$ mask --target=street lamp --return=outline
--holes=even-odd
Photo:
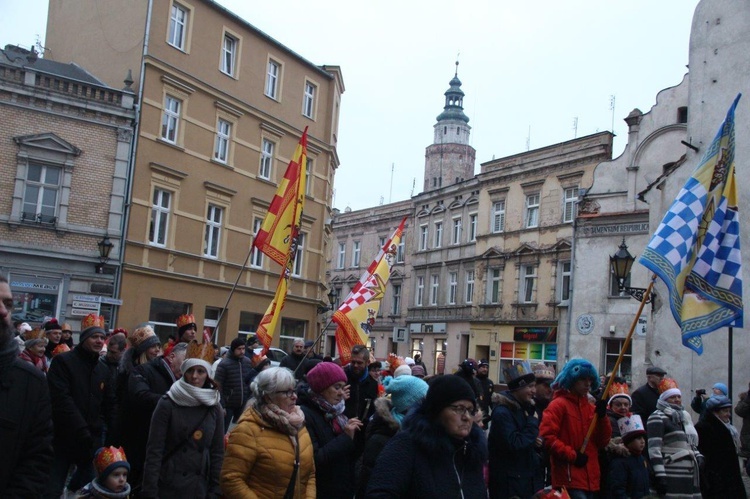
[[[96,273],[103,274],[104,266],[109,259],[109,255],[114,245],[106,234],[103,239],[97,243],[99,254],[99,259],[100,263],[96,265]]]
[[[610,257],[610,263],[611,269],[617,280],[619,291],[628,293],[632,297],[642,302],[646,289],[644,288],[637,288],[625,286],[625,281],[628,277],[635,259],[629,252],[624,237],[618,250],[614,255]],[[654,295],[652,291],[649,295],[645,303],[652,303]]]
[[[334,310],[336,305],[336,301],[338,297],[338,295],[335,288],[331,288],[327,296],[329,301],[329,305],[325,307],[321,306],[318,306],[318,313],[321,314]]]

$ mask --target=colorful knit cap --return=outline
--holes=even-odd
[[[411,408],[423,400],[427,393],[429,386],[424,380],[414,376],[403,376],[396,378],[387,377],[383,382],[386,393],[390,394],[394,412],[401,414],[405,414]]]
[[[130,465],[127,460],[124,450],[122,447],[117,448],[112,446],[100,448],[96,451],[93,462],[98,477],[98,481],[103,484],[106,479],[116,468],[123,467],[130,471]]]
[[[312,391],[318,394],[322,393],[324,390],[338,382],[342,382],[346,383],[347,379],[345,372],[340,366],[332,362],[321,362],[307,373],[307,380]]]
[[[555,379],[551,386],[554,389],[562,388],[567,390],[571,389],[576,381],[580,379],[587,378],[591,380],[591,386],[595,391],[600,385],[599,376],[597,370],[592,363],[587,360],[580,358],[573,358],[567,363]]]
[[[134,332],[128,337],[128,341],[135,350],[136,357],[140,355],[153,346],[158,345],[160,342],[153,329],[149,324],[141,327],[136,328]]]

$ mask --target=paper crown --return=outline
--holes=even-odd
[[[660,394],[661,394],[671,389],[680,389],[677,383],[674,379],[670,378],[665,378],[658,384],[658,390]]]
[[[404,364],[404,360],[393,353],[388,353],[388,359],[390,375],[393,375],[396,369],[400,366]]]
[[[147,325],[142,327],[136,328],[134,332],[128,337],[128,341],[132,347],[136,348],[152,337],[156,337],[155,333],[151,326]],[[158,344],[158,337],[157,342]]]
[[[619,432],[621,436],[624,440],[628,440],[627,436],[633,438],[637,436],[646,434],[646,430],[639,415],[629,415],[631,416],[621,418],[617,420]]]
[[[64,323],[61,328],[62,331],[66,331],[71,332],[73,331],[72,326],[68,323]],[[103,326],[104,325],[100,326],[103,327]]]
[[[128,335],[128,331],[124,328],[115,328],[111,333],[112,335],[120,333],[124,334],[127,339]]]
[[[84,317],[84,318],[81,322],[81,327],[82,331],[92,327],[96,327],[104,329],[105,325],[105,318],[96,314],[97,313],[91,313]],[[65,327],[62,328],[65,329]]]
[[[547,380],[552,381],[556,376],[555,370],[554,366],[548,366],[543,363],[538,363],[533,366],[533,370],[537,380]]]
[[[505,377],[505,380],[511,390],[513,389],[520,388],[535,381],[535,375],[531,368],[529,361],[523,361],[507,367],[503,368],[503,372]]]
[[[210,342],[198,343],[196,340],[192,340],[188,345],[185,359],[198,359],[203,360],[211,364],[215,361],[216,350]]]
[[[105,477],[117,467],[124,467],[129,470],[130,466],[127,460],[124,449],[121,447],[118,448],[112,446],[108,447],[103,447],[96,451],[93,463],[96,470],[97,475],[101,477]]]
[[[52,350],[52,357],[54,357],[62,353],[64,353],[70,351],[70,349],[68,345],[64,343],[60,343],[59,345]]]
[[[271,363],[270,362],[270,360],[264,355],[254,355],[251,360],[252,366],[257,369],[261,368],[263,365]]]
[[[191,324],[195,324],[195,319],[193,314],[183,314],[178,317],[176,321],[176,324],[178,328],[182,328],[183,327]]]
[[[42,339],[46,340],[46,336],[44,331],[39,328],[27,331],[23,334],[23,338],[25,341],[29,341]]]

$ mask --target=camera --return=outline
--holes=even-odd
[[[696,395],[704,395],[706,394],[706,390],[704,389],[699,389],[695,391]]]

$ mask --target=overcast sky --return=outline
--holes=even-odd
[[[454,73],[456,57],[460,61],[458,75],[463,84],[465,113],[470,117],[471,144],[476,150],[476,172],[482,162],[542,147],[575,138],[574,121],[577,117],[577,137],[613,128],[610,96],[615,95],[614,126],[616,156],[622,152],[626,138],[625,116],[636,107],[647,113],[660,90],[679,84],[687,70],[690,27],[697,0],[542,0],[519,2],[504,0],[356,1],[346,0],[249,2],[245,0],[218,0],[224,6],[315,64],[340,65],[347,89],[342,98],[338,151],[341,164],[335,179],[334,207],[358,209],[407,198],[422,189],[425,148],[432,143],[434,123],[444,104],[444,94]],[[0,42],[32,46],[38,33],[44,42],[47,0],[0,0]],[[396,169],[391,182],[392,164]]]

